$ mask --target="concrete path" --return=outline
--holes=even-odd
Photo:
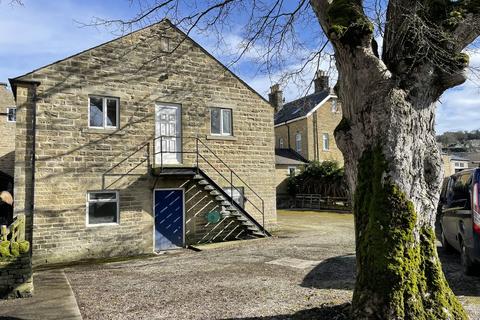
[[[8,300],[0,301],[0,320],[57,320],[81,320],[82,317],[70,285],[63,270],[55,270],[39,272],[34,274],[34,296],[31,298]]]

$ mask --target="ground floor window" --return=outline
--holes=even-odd
[[[87,193],[87,225],[115,224],[118,224],[119,218],[119,198],[118,191],[92,191]]]
[[[244,194],[244,188],[242,187],[234,187],[233,190],[233,197],[232,194],[232,188],[230,187],[224,187],[223,190],[227,195],[231,196],[233,200],[239,204],[241,208],[244,208],[244,201],[245,203]]]

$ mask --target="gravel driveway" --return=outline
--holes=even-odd
[[[182,250],[146,259],[70,268],[65,270],[74,291],[84,319],[286,319],[346,319],[342,314],[348,307],[354,282],[354,242],[353,219],[350,214],[279,211],[279,230],[272,238],[266,239],[206,246],[202,252]],[[462,276],[456,255],[441,256],[446,262],[447,275],[457,295],[459,295],[474,319],[480,319],[478,311],[480,292],[480,279]],[[468,282],[468,286],[463,285],[464,280]]]

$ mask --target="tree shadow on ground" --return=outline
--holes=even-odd
[[[350,313],[350,304],[348,303],[338,305],[330,305],[326,304],[319,307],[299,311],[295,313],[291,314],[285,314],[269,316],[256,317],[234,318],[226,318],[222,320],[351,320]]]
[[[329,258],[323,261],[319,264],[306,275],[301,284],[301,286],[309,288],[326,289],[338,289],[353,290],[355,282],[355,255],[351,254],[349,255],[345,255]]]

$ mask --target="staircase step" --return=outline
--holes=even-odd
[[[201,180],[205,178],[201,175],[198,175],[198,174],[194,176],[193,179],[197,180]]]
[[[252,235],[253,233],[254,235],[263,237],[266,235],[261,231],[252,231]]]
[[[228,201],[222,201],[221,204],[223,206],[231,206],[231,203]]]
[[[241,215],[238,215],[237,218],[238,221],[249,221],[249,220]]]
[[[237,211],[237,209],[235,207],[231,206],[230,206],[226,208],[226,210],[231,211]]]
[[[254,224],[249,221],[243,221],[242,224],[244,226],[250,227],[251,225],[253,228]]]
[[[259,228],[256,226],[250,225],[252,226],[247,226],[247,229],[253,231],[259,231]]]
[[[202,185],[209,185],[209,182],[206,180],[201,180],[197,182],[199,183],[197,184]]]
[[[218,197],[217,195],[215,199],[218,201],[222,201],[226,200],[225,197],[224,197],[220,195]]]
[[[222,194],[218,191],[216,190],[215,190],[214,190],[210,192],[210,195],[214,196],[218,196]]]
[[[216,189],[214,187],[210,185],[206,185],[204,189],[205,190],[209,191],[214,190]]]

